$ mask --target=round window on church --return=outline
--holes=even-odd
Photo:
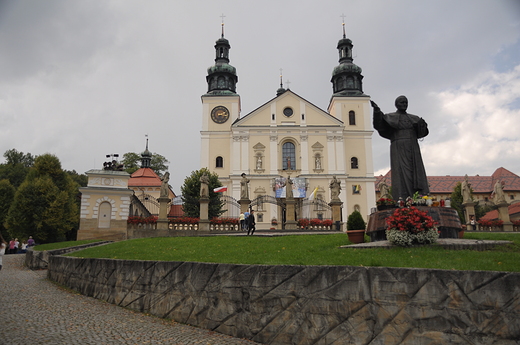
[[[293,115],[293,109],[289,107],[285,107],[287,108],[284,108],[283,113],[286,117],[289,117]]]

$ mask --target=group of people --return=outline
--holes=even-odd
[[[253,234],[256,229],[255,225],[255,220],[254,211],[250,209],[250,212],[245,212],[240,214],[239,218],[242,231],[247,231],[247,235],[253,235]]]
[[[8,243],[1,236],[0,241],[7,247],[5,248],[4,249],[4,253],[7,254],[11,254],[26,253],[28,247],[31,247],[35,245],[35,242],[31,235],[28,240],[21,243],[19,242],[18,238],[11,239]]]

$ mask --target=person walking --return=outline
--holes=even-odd
[[[255,219],[254,212],[252,209],[249,214],[248,221],[248,235],[253,235],[254,231],[256,230],[255,225]]]
[[[3,261],[3,257],[5,253],[5,251],[7,247],[7,243],[4,239],[0,233],[0,270],[2,269]]]

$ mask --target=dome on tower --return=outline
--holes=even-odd
[[[229,55],[230,45],[228,40],[224,38],[223,33],[221,37],[217,40],[214,47],[216,52],[215,64],[207,69],[208,74],[206,78],[208,86],[207,95],[236,95],[236,85],[238,81],[238,77],[236,73],[236,68],[229,64]]]
[[[345,32],[343,32],[343,38],[338,41],[337,47],[339,54],[339,65],[334,68],[331,81],[333,85],[334,96],[357,96],[364,95],[362,87],[362,82],[363,76],[361,75],[362,71],[360,67],[353,63],[352,52],[353,45],[351,40],[346,37]]]

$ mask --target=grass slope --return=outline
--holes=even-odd
[[[79,241],[69,241],[50,243],[46,244],[38,245],[34,247],[34,250],[40,251],[49,250],[53,250],[71,247],[91,243],[98,242],[101,240],[83,240]]]
[[[341,249],[340,245],[351,244],[345,234],[324,235],[301,235],[272,237],[246,236],[180,237],[135,239],[87,249],[67,255],[88,258],[105,258],[135,260],[174,261],[186,261],[243,264],[288,265],[345,265],[429,268],[463,270],[487,270],[520,272],[520,233],[466,233],[464,238],[498,240],[512,240],[514,244],[506,246],[499,246],[493,250],[481,252],[468,250],[446,250],[436,245],[410,248],[372,249]]]

